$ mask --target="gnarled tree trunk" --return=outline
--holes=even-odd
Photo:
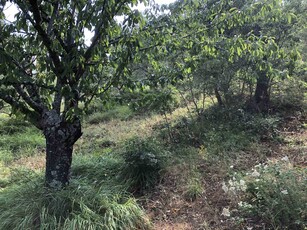
[[[73,146],[76,141],[80,138],[82,134],[81,129],[81,125],[80,120],[76,118],[72,121],[66,121],[53,111],[48,111],[44,120],[44,133],[46,140],[46,163],[45,182],[45,186],[56,189],[61,189],[69,184],[69,180],[72,158]]]

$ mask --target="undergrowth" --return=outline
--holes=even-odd
[[[132,138],[125,143],[124,151],[122,154],[124,162],[121,168],[121,177],[128,182],[130,188],[129,190],[135,193],[141,193],[149,189],[153,188],[158,181],[160,177],[160,173],[165,165],[167,158],[168,153],[157,141],[134,138]]]
[[[81,169],[79,164],[74,170],[75,177],[71,181],[70,185],[66,189],[59,191],[50,191],[42,186],[43,182],[42,176],[38,173],[35,179],[17,184],[17,183],[0,191],[0,229],[48,229],[52,230],[59,229],[63,230],[68,229],[117,229],[150,229],[150,224],[144,212],[138,205],[134,199],[127,195],[127,193],[115,184],[109,183],[102,183],[102,175],[97,175],[96,180],[101,180],[99,184],[95,182],[92,177],[91,171],[99,172],[99,168],[91,169],[86,169],[86,167],[94,166],[90,162]],[[104,175],[110,170],[105,170],[100,168]],[[82,176],[77,173],[82,173]]]
[[[42,173],[25,168],[11,169],[5,167],[21,156],[36,154],[44,145],[42,136],[29,124],[18,121],[0,120],[0,176],[5,179],[0,179],[0,229],[139,229],[150,229],[151,225],[144,212],[131,195],[146,196],[163,180],[163,172],[169,172],[172,166],[180,165],[182,180],[177,182],[185,202],[192,202],[207,196],[207,186],[204,182],[210,174],[221,180],[228,177],[230,171],[243,170],[237,174],[242,176],[250,165],[241,167],[238,158],[257,158],[266,151],[254,145],[263,142],[281,143],[278,128],[282,121],[280,117],[250,114],[239,108],[219,108],[214,106],[199,114],[177,120],[169,120],[167,125],[163,124],[156,127],[156,135],[146,139],[127,137],[115,144],[107,139],[108,132],[103,125],[83,136],[78,153],[73,159],[71,184],[63,191],[51,191],[42,187],[43,182]],[[281,229],[286,225],[290,229],[303,229],[306,205],[304,194],[307,188],[304,184],[305,172],[271,165],[268,169],[257,170],[264,177],[243,176],[236,182],[223,183],[228,192],[239,188],[241,201],[235,212],[248,220],[254,217],[265,223],[268,228]],[[97,111],[88,116],[88,122],[94,124],[116,119],[127,119],[132,114],[128,107],[118,107],[107,111]],[[240,201],[238,197],[230,202]],[[257,157],[248,155],[249,151]],[[231,210],[227,210],[231,216]]]
[[[295,230],[302,229],[307,225],[307,201],[306,194],[307,186],[305,182],[307,173],[306,169],[293,168],[287,157],[284,157],[283,161],[274,163],[264,164],[257,165],[253,173],[257,172],[260,174],[248,179],[245,201],[249,204],[242,208],[245,212],[247,216],[257,217],[264,221],[269,228],[276,229],[291,229]]]
[[[279,141],[279,137],[277,131],[277,127],[280,122],[280,118],[276,116],[270,116],[250,114],[241,109],[233,108],[222,108],[213,106],[204,111],[200,116],[193,117],[189,119],[183,118],[180,122],[173,124],[171,128],[167,129],[162,129],[161,138],[171,137],[172,142],[196,147],[205,146],[208,153],[214,156],[218,155],[245,149],[249,147],[253,143],[262,140],[275,141]]]

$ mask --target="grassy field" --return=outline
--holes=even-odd
[[[1,114],[0,121],[0,229],[167,229],[296,229],[304,229],[306,225],[307,199],[306,195],[307,135],[306,113],[302,112],[281,113],[267,116],[250,114],[242,110],[219,108],[209,104],[207,109],[199,116],[189,113],[186,108],[179,108],[169,114],[136,115],[126,107],[117,107],[108,111],[93,113],[85,118],[83,135],[75,146],[71,184],[66,190],[55,192],[48,191],[42,187],[43,181],[45,158],[44,139],[41,133],[26,122]]]

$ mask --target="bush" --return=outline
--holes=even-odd
[[[244,205],[243,210],[247,212],[249,216],[258,217],[267,224],[267,226],[273,229],[303,229],[306,224],[307,212],[306,214],[307,206],[307,198],[306,196],[307,186],[304,180],[306,180],[306,172],[302,169],[293,169],[285,157],[285,161],[281,163],[275,163],[268,165],[259,165],[254,171],[251,176],[251,178],[247,184],[247,200],[246,198],[247,205]]]
[[[0,192],[0,229],[42,229],[46,230],[95,229],[108,229],[112,230],[137,229],[150,229],[150,224],[143,211],[137,204],[135,200],[119,193],[113,191],[109,191],[101,187],[95,187],[84,179],[71,180],[71,184],[67,189],[59,191],[50,191],[42,186],[43,182],[41,177],[30,182],[8,188]]]
[[[134,138],[126,142],[125,149],[123,155],[124,161],[124,165],[122,168],[121,177],[129,183],[130,190],[137,193],[151,188],[155,185],[158,180],[160,175],[160,171],[163,167],[166,159],[166,152],[157,142],[150,140],[146,140]]]

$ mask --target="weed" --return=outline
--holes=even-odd
[[[241,208],[247,212],[249,216],[257,216],[273,229],[304,229],[307,223],[306,222],[307,212],[306,214],[307,206],[306,191],[307,187],[305,182],[306,178],[306,170],[292,168],[292,167],[287,158],[283,158],[283,162],[278,162],[265,165],[258,165],[250,175],[247,185],[247,195],[245,205],[241,205]]]
[[[5,187],[9,184],[9,180],[10,172],[9,168],[5,167],[5,166],[0,160],[0,189]]]
[[[6,164],[8,164],[8,163],[13,161],[14,159],[13,153],[10,150],[6,149],[1,149],[0,147],[0,161],[1,161]]]
[[[34,128],[30,123],[20,119],[14,118],[1,118],[0,123],[0,135],[3,134],[9,135],[12,134],[19,132],[23,132],[28,128]]]
[[[31,156],[37,153],[39,149],[45,148],[45,142],[43,136],[37,129],[27,122],[21,121],[15,118],[10,119],[4,119],[0,121],[0,160],[6,164],[8,164],[17,159],[23,156]]]
[[[150,140],[146,140],[134,138],[127,141],[125,145],[125,149],[123,155],[124,160],[124,164],[122,168],[122,175],[123,179],[127,180],[133,192],[141,192],[154,186],[158,180],[160,175],[160,170],[162,169],[166,159],[167,152],[156,141]]]
[[[184,195],[186,200],[190,201],[194,201],[199,197],[201,197],[204,191],[204,190],[199,178],[196,177],[192,178],[194,177],[190,178],[189,177],[189,182]]]

